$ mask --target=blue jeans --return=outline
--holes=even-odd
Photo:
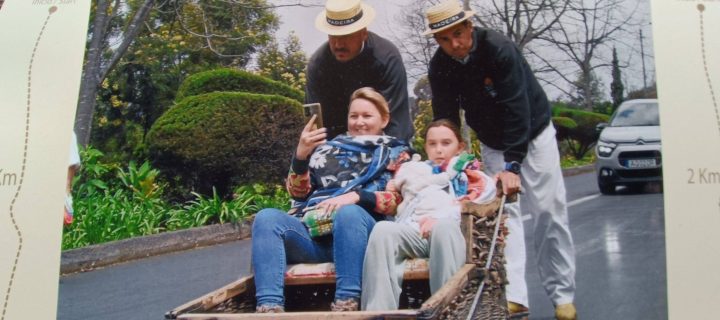
[[[311,238],[306,228],[299,219],[277,209],[263,209],[257,214],[252,227],[252,261],[255,277],[257,305],[284,305],[284,274],[287,264],[335,262],[336,274],[336,286],[335,299],[359,298],[361,291],[361,281],[364,257],[369,235],[376,221],[365,209],[356,205],[347,205],[340,208],[336,214],[333,225],[333,237],[316,241]]]

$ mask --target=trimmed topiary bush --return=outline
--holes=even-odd
[[[581,110],[555,107],[552,111],[553,113],[553,121],[558,129],[558,139],[565,139],[569,147],[571,152],[576,159],[582,159],[587,152],[593,147],[598,138],[598,134],[596,130],[597,123],[606,122],[610,119],[608,115]]]
[[[213,92],[249,92],[261,94],[278,95],[290,98],[300,102],[304,100],[304,93],[282,83],[257,75],[244,71],[233,69],[216,69],[195,74],[187,77],[178,90],[175,101],[178,102],[186,97]]]
[[[149,151],[156,167],[161,169],[169,180],[206,195],[212,195],[213,186],[223,195],[228,195],[232,186],[240,184],[263,183],[281,183],[287,172],[292,154],[303,125],[302,105],[297,101],[280,96],[234,92],[216,92],[187,97],[171,108],[155,122],[147,136]]]
[[[577,123],[573,119],[566,117],[554,116],[556,117],[552,117],[552,121],[556,129],[556,136],[557,140],[562,140],[566,139],[569,135],[569,131],[577,127]]]

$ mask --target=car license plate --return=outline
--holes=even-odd
[[[656,167],[656,160],[654,159],[632,159],[627,161],[627,167],[630,168],[647,168]]]

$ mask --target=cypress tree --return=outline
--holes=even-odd
[[[623,94],[624,88],[621,77],[621,72],[617,56],[616,48],[613,48],[612,72],[611,94],[613,105],[613,109],[612,111],[616,110],[619,105],[623,102]]]

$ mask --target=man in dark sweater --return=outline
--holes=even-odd
[[[362,87],[372,87],[383,95],[389,103],[391,116],[384,133],[407,141],[412,137],[414,129],[410,120],[406,73],[401,56],[397,48],[389,41],[366,30],[375,15],[374,9],[358,0],[328,0],[324,11],[319,14],[315,22],[316,28],[328,34],[328,42],[319,47],[309,60],[307,74],[306,103],[320,102],[323,112],[323,122],[328,131],[328,140],[347,131],[347,108],[351,93]]]
[[[534,242],[538,258],[537,262],[543,286],[555,306],[557,319],[576,319],[576,311],[573,303],[575,287],[575,257],[573,243],[568,224],[566,197],[554,127],[551,122],[551,110],[546,96],[528,64],[517,47],[511,40],[497,32],[472,26],[469,19],[475,12],[464,10],[457,0],[447,0],[428,9],[426,13],[429,28],[424,34],[434,36],[440,47],[432,58],[429,69],[429,78],[433,95],[432,105],[435,119],[448,118],[459,125],[460,121],[459,109],[464,109],[466,122],[476,133],[482,144],[482,159],[489,173],[498,177],[506,194],[517,193],[522,185],[523,193],[520,197],[520,208],[515,204],[508,206],[509,216],[507,224],[509,231],[506,249],[508,278],[507,297],[510,312],[528,312],[527,286],[525,282],[525,249],[523,224],[521,212],[532,215],[534,228]]]

